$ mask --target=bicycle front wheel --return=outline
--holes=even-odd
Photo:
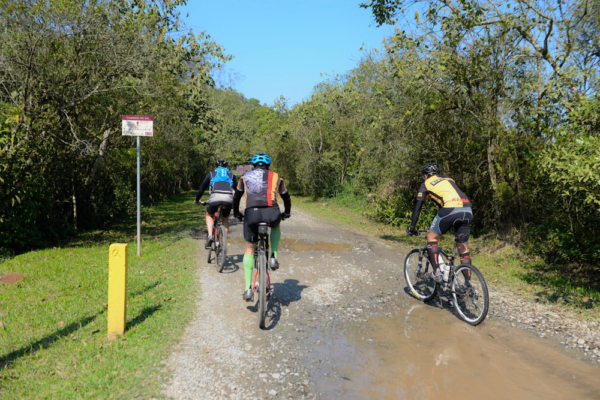
[[[259,282],[258,315],[259,319],[259,327],[264,330],[265,326],[267,307],[267,274],[266,269],[267,263],[267,259],[264,251],[260,251],[258,256],[259,258],[258,262],[259,264],[259,274],[258,278]]]
[[[217,232],[216,238],[215,239],[217,244],[215,251],[216,252],[215,257],[217,262],[216,265],[217,270],[220,274],[223,270],[225,265],[226,255],[226,239],[227,241],[225,229],[223,226],[219,226]]]
[[[489,297],[487,285],[480,271],[475,267],[471,265],[463,264],[456,269],[453,281],[451,286],[453,299],[455,307],[461,319],[473,326],[480,324],[486,317],[489,307]]]
[[[413,296],[422,301],[427,302],[434,298],[438,289],[438,284],[433,279],[431,273],[433,269],[430,265],[427,257],[423,257],[422,260],[421,266],[419,266],[419,258],[421,251],[420,249],[413,249],[406,257],[404,265],[404,274],[406,282],[410,291]]]

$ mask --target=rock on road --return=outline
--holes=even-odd
[[[195,318],[167,363],[173,375],[163,391],[166,396],[177,399],[254,399],[421,398],[425,399],[480,398],[494,399],[517,398],[595,398],[600,391],[600,370],[592,364],[578,360],[561,349],[558,343],[511,326],[509,321],[492,317],[495,304],[492,300],[490,319],[480,326],[472,327],[459,320],[445,301],[436,300],[425,306],[406,293],[402,265],[407,250],[403,247],[342,228],[294,210],[292,218],[282,222],[282,241],[279,254],[281,268],[270,275],[276,291],[271,299],[267,330],[259,330],[255,304],[242,301],[244,285],[242,258],[244,248],[241,224],[231,226],[228,247],[228,262],[223,273],[218,273],[212,264],[207,264],[203,238],[197,242],[201,263],[198,276],[202,289]]]

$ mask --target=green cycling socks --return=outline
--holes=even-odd
[[[278,249],[281,237],[281,230],[279,226],[275,228],[271,228],[271,237],[270,235],[271,241],[271,249],[274,254],[275,258],[277,258]]]
[[[246,286],[245,287],[245,291],[249,288],[251,288],[252,280],[252,276],[254,265],[254,255],[252,254],[244,254],[243,261],[244,270]]]
[[[254,254],[244,254],[243,261],[245,280],[246,284],[245,289],[251,288],[252,282],[252,277],[254,266]],[[274,254],[275,258],[277,258],[278,249],[281,237],[281,230],[279,226],[275,228],[271,228],[271,233],[270,237],[271,243],[271,249]]]

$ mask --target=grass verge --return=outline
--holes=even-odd
[[[193,204],[193,193],[187,193],[143,211],[142,256],[136,257],[135,221],[114,226],[111,230],[82,233],[64,246],[29,252],[0,263],[0,276],[11,273],[21,274],[23,279],[9,285],[0,282],[0,398],[142,398],[161,397],[161,386],[167,376],[164,363],[194,312],[194,305],[199,294],[197,275],[197,242],[189,236],[191,229],[200,225],[201,213]],[[128,285],[127,330],[117,341],[107,341],[107,316],[108,246],[117,242],[128,243]]]
[[[470,239],[469,245],[474,264],[480,268],[490,286],[502,287],[522,295],[532,300],[564,306],[584,315],[596,319],[600,319],[600,291],[592,287],[576,284],[575,278],[564,277],[564,269],[547,265],[539,258],[529,256],[516,247],[491,236]],[[403,229],[376,222],[366,216],[366,203],[360,200],[352,200],[346,197],[341,201],[335,198],[314,200],[308,197],[293,196],[294,206],[307,211],[320,218],[386,240],[406,245],[407,249],[422,246],[426,238],[408,236]],[[443,248],[451,250],[453,245],[453,235],[444,235],[440,243]]]

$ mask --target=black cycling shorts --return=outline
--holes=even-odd
[[[452,228],[454,228],[458,243],[468,243],[471,223],[473,219],[472,209],[469,207],[457,207],[455,208],[441,208],[431,224],[430,229],[435,233],[441,236]]]
[[[258,242],[258,224],[262,222],[266,222],[272,227],[278,227],[281,221],[281,213],[279,207],[268,207],[264,208],[249,208],[245,209],[244,220],[244,237],[247,242],[254,244]]]
[[[216,201],[214,202],[210,202],[206,208],[206,212],[210,215],[214,215],[217,211],[219,206],[224,206],[222,207],[221,216],[223,218],[228,218],[232,209],[232,203],[230,202],[220,201]]]

